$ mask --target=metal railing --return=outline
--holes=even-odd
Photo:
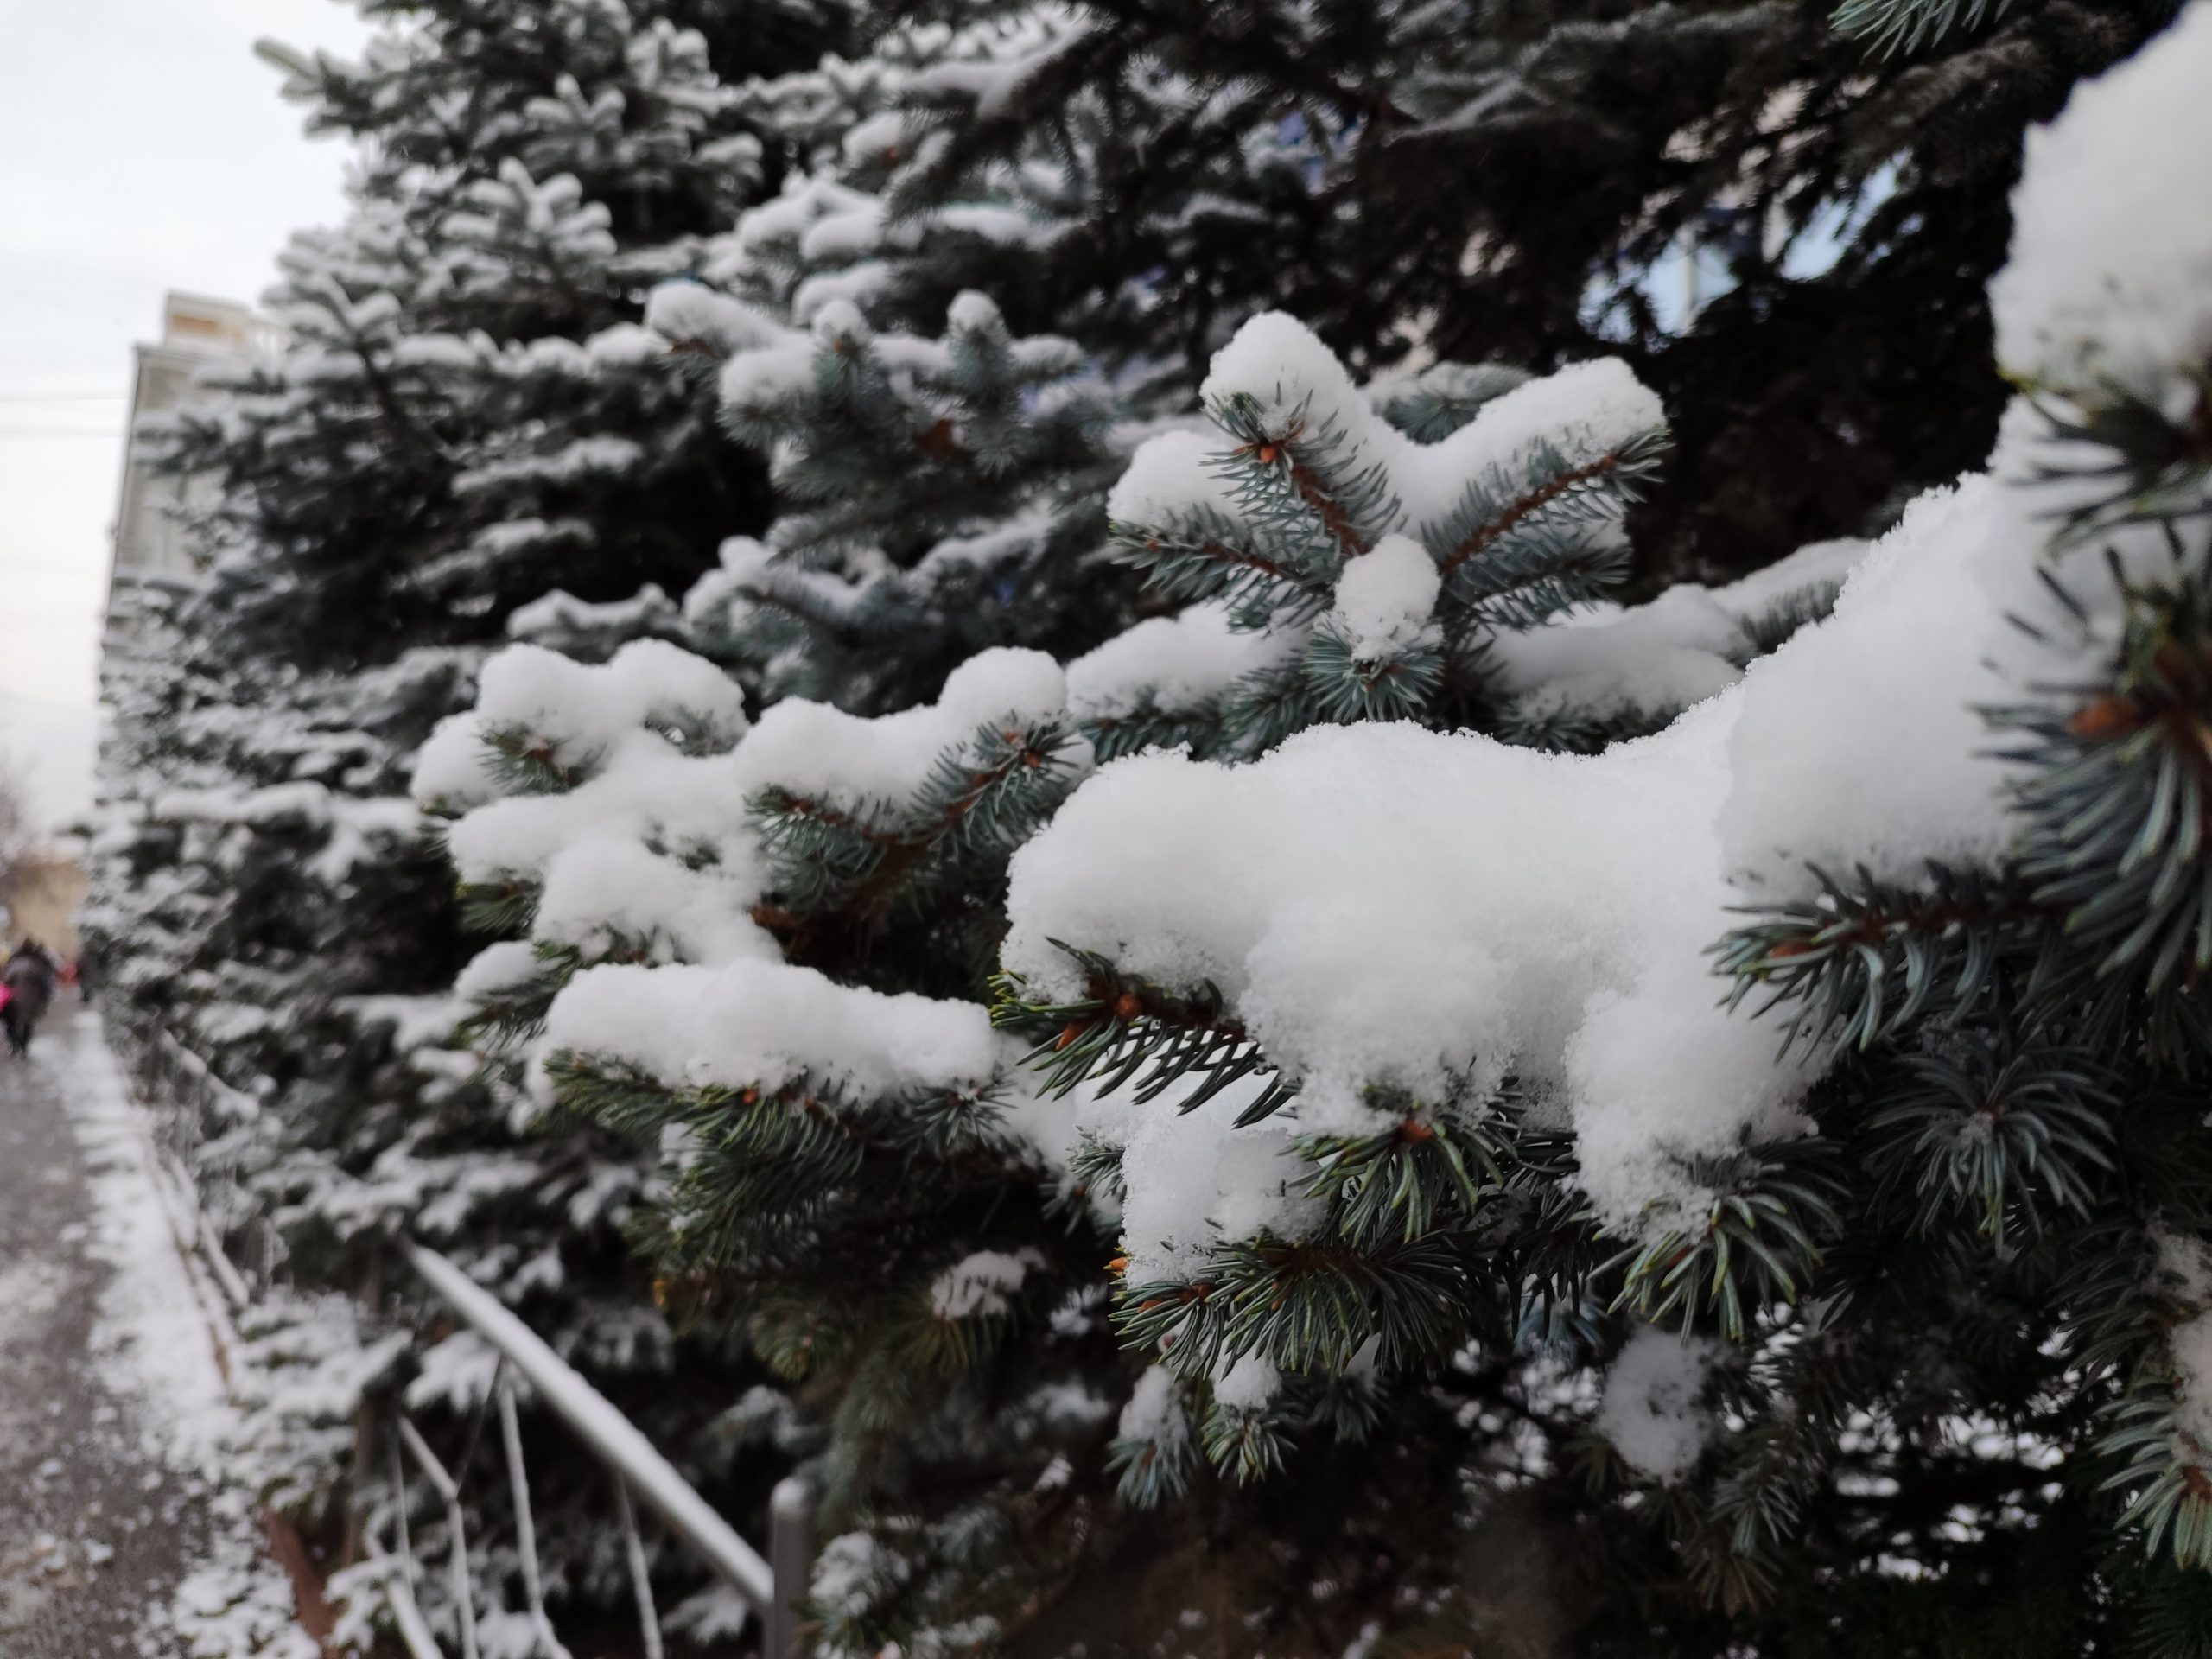
[[[528,1615],[545,1659],[569,1659],[551,1626],[544,1605],[513,1382],[518,1376],[610,1472],[630,1581],[646,1659],[661,1659],[664,1641],[635,1514],[638,1503],[650,1510],[751,1608],[764,1630],[763,1659],[796,1659],[802,1648],[798,1607],[811,1577],[813,1505],[804,1482],[786,1478],[772,1496],[770,1559],[765,1560],[702,1498],[631,1422],[512,1313],[440,1254],[411,1242],[402,1248],[408,1263],[441,1300],[500,1357],[490,1389],[500,1428]],[[395,1618],[416,1659],[445,1659],[415,1603],[413,1591],[420,1571],[407,1535],[404,1467],[411,1462],[446,1508],[462,1659],[476,1659],[471,1600],[466,1587],[466,1514],[459,1486],[410,1419],[403,1412],[395,1415],[395,1548],[378,1548],[395,1558],[388,1577]]]
[[[541,1659],[570,1659],[546,1608],[517,1399],[518,1378],[607,1471],[644,1659],[664,1659],[664,1635],[637,1514],[642,1505],[739,1598],[762,1629],[762,1659],[799,1659],[804,1643],[798,1607],[809,1587],[814,1560],[812,1494],[804,1481],[788,1478],[773,1489],[768,1558],[749,1546],[623,1414],[510,1310],[448,1258],[413,1241],[402,1241],[399,1254],[433,1296],[499,1356],[488,1393],[502,1445],[514,1540],[534,1642]],[[283,1243],[238,1181],[202,1156],[205,1141],[257,1116],[259,1103],[226,1085],[167,1030],[109,1029],[119,1055],[158,1114],[157,1145],[176,1230],[216,1289],[219,1349],[232,1350],[232,1319],[261,1297],[283,1261]],[[473,1527],[461,1471],[449,1470],[403,1408],[383,1412],[392,1501],[370,1517],[361,1538],[368,1557],[383,1564],[382,1586],[393,1626],[412,1659],[480,1659],[468,1539]],[[443,1514],[448,1537],[443,1567],[433,1570],[416,1558],[410,1521],[411,1467]],[[434,1570],[442,1574],[459,1645],[456,1656],[442,1646],[416,1592]]]
[[[276,1279],[287,1253],[281,1236],[228,1162],[209,1155],[208,1144],[242,1131],[260,1116],[260,1103],[222,1081],[204,1062],[163,1027],[140,1030],[121,1022],[103,1025],[103,1033],[143,1095],[157,1107],[156,1147],[168,1175],[192,1198],[192,1227],[206,1265],[234,1305],[257,1296]]]

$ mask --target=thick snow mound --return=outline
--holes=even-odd
[[[2001,855],[2009,835],[2003,790],[2005,777],[1977,709],[2010,695],[1996,661],[2022,637],[2003,614],[2013,599],[2032,606],[2034,594],[2012,591],[2024,576],[2031,585],[2038,534],[2018,505],[1986,475],[1920,498],[1847,582],[1831,618],[1800,632],[1783,650],[1750,665],[1721,826],[1727,866],[1756,897],[1796,897],[1813,891],[1808,862],[1843,874],[1860,865],[1894,880],[1916,880],[1928,858],[1980,865]]]
[[[1215,356],[1201,392],[1210,405],[1238,395],[1256,399],[1272,427],[1334,431],[1357,448],[1363,465],[1382,467],[1398,505],[1390,528],[1414,532],[1451,514],[1471,480],[1517,471],[1541,444],[1556,450],[1571,467],[1586,463],[1665,423],[1662,406],[1623,362],[1608,359],[1579,364],[1519,386],[1486,404],[1473,421],[1434,444],[1420,444],[1388,424],[1328,348],[1300,322],[1281,313],[1266,313],[1250,319]],[[1141,445],[1108,499],[1109,517],[1128,524],[1163,523],[1188,510],[1226,510],[1231,499],[1216,460],[1227,445],[1218,431],[1177,430],[1159,435]]]
[[[560,993],[549,1013],[543,1042],[546,1053],[569,1049],[626,1062],[668,1080],[772,1090],[801,1079],[866,1103],[933,1090],[974,1089],[988,1082],[1003,1058],[1003,1046],[982,1006],[842,986],[815,971],[776,963],[742,961],[719,969],[609,965],[588,969]]]
[[[747,729],[742,690],[713,663],[663,640],[642,639],[626,645],[606,664],[587,664],[532,644],[513,645],[495,655],[483,669],[476,708],[442,721],[419,754],[411,787],[416,799],[426,805],[468,806],[494,798],[502,791],[486,746],[487,734],[518,729],[566,766],[588,767],[599,764],[620,740],[656,723],[681,721],[702,727],[719,747],[726,747]]]
[[[2212,5],[2199,0],[2142,54],[2075,90],[2058,120],[2026,136],[2026,168],[2014,196],[2015,232],[2011,262],[1991,285],[1999,357],[2008,368],[2070,393],[2093,393],[2108,384],[2167,409],[2178,371],[2212,360]]]
[[[1666,1191],[1660,1157],[1723,1150],[1751,1119],[1770,1117],[1792,1092],[1775,1081],[1773,1032],[1718,1013],[1701,952],[1729,920],[1714,820],[1725,791],[1728,738],[1738,709],[1732,697],[1707,704],[1662,735],[1590,758],[1554,755],[1398,724],[1313,730],[1243,767],[1198,763],[1179,753],[1142,754],[1105,767],[1014,861],[1006,964],[1044,995],[1077,994],[1081,972],[1053,938],[1104,950],[1124,969],[1179,988],[1216,983],[1272,1058],[1304,1084],[1296,1116],[1301,1128],[1353,1132],[1381,1127],[1363,1091],[1382,1083],[1438,1101],[1459,1075],[1494,1086],[1510,1071],[1527,1086],[1575,1096],[1599,1081],[1635,1077],[1643,1134],[1615,1137],[1614,1166],[1589,1174],[1624,1218]],[[1674,1077],[1642,1077],[1653,1035],[1664,1034]]]

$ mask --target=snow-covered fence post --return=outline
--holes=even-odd
[[[612,1474],[618,1514],[623,1532],[626,1559],[639,1619],[644,1659],[663,1659],[664,1645],[644,1548],[626,1481],[618,1471]]]
[[[536,1548],[534,1526],[512,1379],[503,1362],[495,1378],[493,1389],[512,1491],[518,1554],[528,1604],[528,1612],[539,1653],[546,1659],[571,1659],[571,1656],[554,1634],[545,1606],[543,1579]]]
[[[461,1659],[478,1659],[473,1589],[468,1569],[465,1512],[456,1482],[404,1413],[395,1418],[398,1438],[442,1502],[448,1514],[450,1551],[450,1585],[461,1642]]]
[[[780,1481],[772,1494],[770,1560],[774,1578],[774,1599],[766,1616],[763,1659],[798,1659],[802,1650],[798,1604],[810,1589],[814,1562],[814,1493],[805,1480],[794,1477]]]

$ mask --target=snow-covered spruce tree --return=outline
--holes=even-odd
[[[1128,614],[1131,586],[1091,556],[1104,536],[1103,496],[1126,452],[1126,435],[1110,429],[1114,403],[1071,341],[1054,337],[1013,338],[991,301],[972,289],[954,301],[939,338],[874,329],[849,303],[827,306],[807,330],[788,327],[730,298],[691,286],[658,292],[650,315],[677,350],[715,362],[723,423],[742,440],[772,450],[782,512],[765,540],[737,538],[723,546],[721,569],[686,596],[690,641],[735,670],[767,702],[800,694],[865,712],[887,712],[930,699],[960,660],[995,645],[1068,652],[1094,643]]]
[[[466,875],[514,880],[536,939],[480,960],[465,988],[537,1046],[554,1097],[664,1147],[669,1180],[652,1232],[671,1303],[742,1331],[818,1422],[835,1539],[818,1581],[821,1644],[1341,1650],[1358,1641],[1534,1651],[1858,1652],[1872,1628],[1909,1649],[2193,1652],[2207,1630],[2206,1135],[2188,1080],[2202,1058],[2206,875],[2199,793],[2212,242],[2186,163],[2212,48],[2202,6],[2032,143],[2012,263],[1993,289],[2003,359],[2025,386],[1986,473],[1922,499],[1833,594],[1855,550],[1824,547],[1751,583],[1609,610],[1624,496],[1656,455],[1653,400],[1616,366],[1590,364],[1506,391],[1461,371],[1365,398],[1311,334],[1262,317],[1214,360],[1210,428],[1141,448],[1113,497],[1117,542],[1166,610],[1071,664],[991,651],[952,673],[935,702],[874,719],[791,698],[750,724],[703,662],[648,644],[595,668],[514,652],[426,754],[417,793],[467,811],[450,836]],[[981,1005],[982,961],[1004,926],[996,1031]]]
[[[1011,174],[1041,182],[1023,209],[1049,228],[1024,243],[1018,283],[1005,290],[961,274],[948,286],[985,286],[1018,332],[1065,334],[1111,363],[1196,385],[1211,354],[1248,315],[1274,307],[1298,315],[1364,377],[1425,350],[1448,360],[1503,359],[1536,367],[1619,351],[1680,414],[1675,465],[1641,517],[1640,558],[1666,575],[1736,574],[1817,538],[1885,527],[1904,497],[1983,458],[2007,391],[1991,372],[1982,287],[2003,256],[2021,130],[2056,111],[2073,81],[2124,56],[2174,13],[2171,0],[1976,7],[1867,5],[1857,13],[1929,14],[1934,24],[1901,52],[1827,26],[1824,6],[1468,8],[1412,0],[1313,6],[1298,0],[1091,0],[1047,8],[1007,0],[961,8],[963,17],[1037,31],[1003,59],[869,70],[934,3],[883,0],[859,13],[859,45],[791,105],[822,115],[883,99],[900,119],[846,127],[898,226]]]
[[[1116,1354],[1100,1300],[1108,1234],[1068,1163],[1069,1109],[1041,1096],[1014,1040],[993,1034],[982,999],[1001,935],[1007,854],[1052,815],[1097,759],[1165,736],[1249,753],[1305,725],[1402,715],[1588,747],[1727,684],[1801,606],[1817,611],[1855,544],[1824,550],[1734,591],[1690,592],[1592,627],[1557,625],[1621,579],[1623,516],[1664,449],[1659,405],[1617,362],[1531,380],[1447,369],[1385,391],[1382,405],[1446,435],[1417,444],[1358,396],[1311,335],[1270,315],[1220,356],[1207,390],[1217,425],[1153,438],[1114,494],[1124,559],[1176,614],[1145,622],[1063,671],[1039,652],[993,649],[956,670],[933,702],[872,718],[787,696],[747,727],[736,687],[706,661],[655,641],[631,645],[599,667],[523,646],[487,665],[477,709],[442,728],[416,772],[417,798],[461,815],[447,838],[469,888],[531,933],[486,953],[461,979],[488,1034],[532,1039],[559,1103],[675,1154],[652,1235],[666,1299],[714,1327],[734,1326],[814,1404],[828,1439],[817,1463],[840,1524],[861,1522],[906,1589],[884,1631],[915,1636],[1017,1615],[1096,1564],[1099,1491],[1069,1500],[1048,1471],[1080,1457],[1095,1488],[1109,1426],[1143,1368]],[[840,369],[881,348],[912,379],[855,378],[868,419],[899,418],[899,396],[958,359],[926,341],[842,335],[756,347]],[[750,315],[680,289],[654,318]],[[778,378],[736,355],[722,377],[733,402]],[[1065,1303],[1041,1346],[1014,1310]],[[1003,334],[986,307],[963,300],[955,324]],[[845,391],[828,372],[795,384]]]
[[[1054,1075],[1154,1094],[1150,1110],[1096,1105],[1083,1166],[1122,1192],[1122,1332],[1161,1360],[1162,1389],[1122,1446],[1139,1497],[1179,1486],[1199,1440],[1217,1464],[1258,1475],[1329,1427],[1313,1390],[1402,1370],[1478,1415],[1457,1465],[1576,1471],[1579,1514],[1510,1506],[1543,1528],[1563,1638],[1628,1650],[1662,1631],[1675,1647],[1853,1651],[1877,1628],[1906,1646],[2041,1642],[2050,1650],[2197,1651],[2212,1614],[2202,1361],[2209,1142],[2190,1083],[2205,1056],[2201,628],[2212,514],[2205,409],[2212,330],[2212,203],[2172,212],[2169,139],[2202,124],[2193,90],[2212,61],[2212,13],[2202,9],[2031,142],[2012,261],[1992,290],[2001,353],[2024,385],[1986,475],[1920,500],[1846,586],[1834,613],[1653,738],[1577,762],[1400,729],[1308,733],[1243,768],[1141,755],[1086,785],[1014,862],[1006,961]],[[1471,1559],[1434,1599],[1420,1638],[1480,1643],[1502,1603]],[[1571,1367],[1605,1362],[1603,1390],[1578,1400]],[[1160,1107],[1229,1090],[1185,1119]]]
[[[943,22],[935,9],[883,3],[853,13],[849,54],[745,88],[740,101],[785,170],[782,193],[698,263],[704,292],[665,291],[657,323],[683,356],[751,380],[723,404],[734,433],[781,448],[778,492],[796,511],[698,602],[696,640],[768,697],[791,692],[874,713],[926,699],[962,657],[994,644],[1077,654],[1128,621],[1127,592],[1083,558],[1103,529],[1084,480],[1110,479],[1147,420],[1181,412],[1234,326],[1261,308],[1288,308],[1363,374],[1460,355],[1541,365],[1617,350],[1679,408],[1674,462],[1638,511],[1646,571],[1736,573],[1813,540],[1885,526],[1907,493],[1981,457],[2005,391],[1988,365],[1980,286],[2001,255],[2017,131],[2171,13],[2164,3],[1952,21],[1906,54],[1876,60],[1804,12],[1760,5],[1619,21],[1555,10],[1471,25],[1453,8],[978,4]],[[1018,447],[1008,419],[1036,365],[969,354],[966,386],[897,360],[906,336],[960,357],[962,293],[984,296],[1016,339],[1104,377],[1115,397],[1058,403]],[[818,330],[813,389],[790,328]],[[718,289],[753,315],[708,302]]]
[[[994,644],[1077,654],[1126,621],[1129,586],[1090,555],[1103,538],[1103,499],[1136,433],[1130,423],[1161,406],[1156,381],[1188,390],[1192,362],[1132,363],[1156,344],[1142,327],[1077,315],[1053,318],[1053,333],[1027,333],[1005,317],[1038,315],[1022,274],[1040,252],[1070,233],[1107,124],[1102,113],[1027,137],[1018,157],[947,180],[931,194],[900,196],[901,168],[928,139],[919,99],[938,78],[1007,75],[1051,41],[1065,20],[1049,7],[958,29],[937,23],[879,34],[870,55],[753,85],[744,102],[792,163],[779,199],[750,213],[700,265],[701,285],[663,289],[649,316],[677,355],[717,381],[724,426],[740,442],[770,450],[782,514],[764,542],[728,548],[724,576],[692,596],[693,638],[771,701],[785,694],[824,698],[861,712],[885,712],[929,699],[959,661]],[[1201,171],[1185,181],[1194,191],[1262,213],[1268,177],[1296,178],[1300,147],[1271,141],[1226,177]],[[1150,105],[1123,111],[1123,140],[1160,118]]]
[[[509,610],[558,588],[589,601],[625,599],[645,583],[696,573],[700,542],[757,521],[762,503],[743,462],[719,444],[685,385],[634,325],[643,290],[696,261],[702,237],[725,226],[759,184],[758,145],[710,64],[708,41],[646,7],[461,1],[429,9],[368,4],[368,16],[409,20],[373,41],[359,62],[291,58],[286,94],[308,106],[310,130],[346,134],[363,147],[355,216],[340,232],[301,238],[270,307],[293,339],[283,360],[240,378],[218,422],[184,421],[176,464],[222,467],[232,483],[221,499],[244,552],[235,572],[213,572],[235,627],[278,658],[306,640],[370,658],[406,644],[494,637]],[[359,515],[351,491],[303,492],[297,480],[375,455],[383,512]],[[722,7],[720,28],[742,38],[752,7]]]
[[[759,186],[758,147],[713,60],[739,73],[784,67],[766,41],[815,53],[807,8],[780,6],[766,35],[747,5],[461,5],[369,8],[396,24],[357,63],[291,61],[290,92],[363,147],[347,221],[295,239],[267,306],[286,339],[269,357],[217,373],[168,429],[167,465],[210,481],[191,529],[208,579],[117,680],[118,738],[108,753],[96,931],[124,1024],[172,1032],[257,1109],[211,1150],[272,1209],[291,1252],[282,1271],[298,1293],[394,1294],[374,1264],[378,1240],[401,1225],[453,1251],[682,1452],[697,1420],[737,1389],[703,1351],[691,1363],[721,1380],[710,1407],[655,1386],[676,1352],[618,1230],[645,1171],[603,1131],[534,1136],[521,1094],[448,1039],[464,1007],[445,995],[469,948],[435,836],[394,785],[435,720],[467,702],[486,645],[550,632],[588,655],[675,626],[665,605],[627,601],[644,582],[685,587],[725,536],[762,522],[759,466],[727,444],[683,373],[637,324],[645,289],[685,267]],[[310,1341],[293,1332],[290,1351],[321,1371],[257,1425],[272,1494],[348,1548],[340,1484],[355,1400],[399,1384],[389,1344]],[[582,1467],[541,1495],[541,1532],[556,1592],[578,1596],[620,1582],[621,1560],[600,1529],[604,1485]],[[424,1412],[475,1406],[489,1368],[463,1344],[439,1350],[412,1391]],[[315,1421],[276,1421],[306,1402]]]

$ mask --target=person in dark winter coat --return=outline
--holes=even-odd
[[[8,999],[0,1014],[11,1052],[19,1056],[26,1054],[32,1035],[52,1001],[57,975],[53,960],[35,942],[26,939],[0,969],[0,986],[8,991]]]

